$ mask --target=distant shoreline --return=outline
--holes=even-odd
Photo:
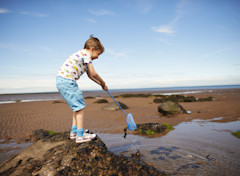
[[[236,84],[238,85],[216,85],[198,86],[186,86],[168,87],[162,87],[144,88],[135,88],[117,89],[113,89],[109,91],[113,92],[133,92],[144,91],[142,92],[149,91],[164,91],[181,90],[191,90],[214,89],[240,89],[240,84]],[[39,94],[55,94],[59,92],[57,91],[53,91],[55,92],[35,92],[17,93],[0,93],[0,97],[2,95],[16,95]],[[102,90],[98,89],[100,90],[81,90],[84,92],[102,92]]]

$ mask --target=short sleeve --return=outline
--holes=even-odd
[[[87,64],[88,63],[92,63],[92,59],[89,57],[83,57],[82,59],[83,63]]]

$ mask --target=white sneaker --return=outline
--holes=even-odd
[[[84,137],[86,138],[93,139],[96,137],[96,134],[84,133]]]
[[[83,133],[85,134],[81,137],[77,136],[76,137],[76,143],[81,143],[90,141],[96,137],[96,134]]]
[[[77,134],[72,132],[70,132],[70,139],[76,139]]]
[[[91,141],[91,139],[87,138],[86,139],[83,135],[82,137],[77,136],[76,139],[76,143],[82,143]]]
[[[76,139],[77,133],[70,132],[70,139]],[[84,130],[84,134],[87,133],[89,133],[89,131],[90,130],[86,129]]]

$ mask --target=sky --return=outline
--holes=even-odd
[[[240,0],[118,0],[0,0],[0,94],[7,93],[48,92],[57,91],[55,84],[57,71],[66,59],[75,52],[83,48],[85,42],[91,34],[100,39],[106,51],[93,63],[95,70],[103,78],[110,90],[115,89],[148,88],[190,86],[225,85],[240,84]],[[77,81],[81,90],[101,90],[101,87],[89,79],[86,74]]]

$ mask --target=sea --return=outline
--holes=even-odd
[[[199,93],[208,91],[209,92],[219,89],[239,89],[240,85],[213,85],[209,86],[193,86],[171,87],[146,88],[124,89],[113,89],[109,91],[114,95],[118,95],[128,93],[144,93],[149,92],[153,94],[171,95],[178,94],[184,94]],[[23,102],[41,101],[58,100],[62,100],[62,98],[59,92],[38,92],[34,93],[23,93],[17,94],[19,93],[13,94],[0,94],[0,104],[16,103]],[[109,95],[105,92],[101,90],[83,90],[83,93],[84,97],[102,97],[107,96]]]

